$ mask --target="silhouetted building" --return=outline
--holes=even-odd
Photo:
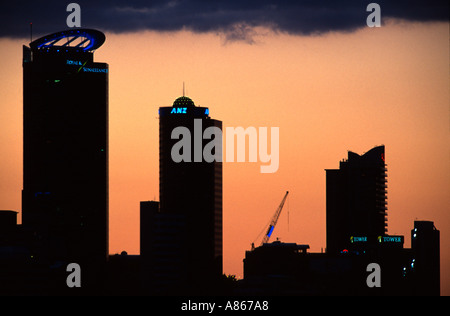
[[[8,210],[0,210],[0,233],[1,233],[9,231],[16,229],[17,221],[17,213],[16,211]]]
[[[186,291],[185,287],[188,283],[188,277],[190,273],[188,261],[188,249],[185,244],[185,239],[187,235],[186,226],[186,216],[181,214],[167,213],[161,213],[159,207],[159,202],[149,201],[145,201],[140,203],[140,228],[141,236],[140,253],[143,266],[142,273],[143,289],[148,293],[154,293],[163,294],[168,293],[172,294],[175,289],[181,292]]]
[[[19,241],[19,228],[17,224],[17,212],[10,210],[0,210],[0,254],[2,250],[7,250],[8,247],[17,245]]]
[[[414,228],[411,232],[411,242],[413,253],[413,258],[411,261],[410,265],[405,266],[405,273],[411,273],[415,279],[415,295],[431,295],[435,296],[440,295],[440,231],[436,229],[433,222],[429,221],[414,221]]]
[[[30,43],[30,47],[23,46],[23,138],[24,142],[23,161],[23,186],[22,199],[24,228],[31,231],[35,237],[32,247],[33,257],[50,262],[77,262],[82,266],[84,286],[89,287],[89,275],[95,276],[98,272],[90,271],[91,267],[105,263],[108,255],[108,64],[93,61],[93,51],[102,45],[105,40],[104,34],[96,30],[82,29],[73,29],[42,37]]]
[[[394,242],[384,241],[355,250],[346,250],[340,253],[307,253],[309,246],[290,243],[276,242],[265,244],[251,251],[247,251],[244,261],[244,278],[240,288],[240,294],[255,295],[392,295],[413,295],[418,285],[412,273],[405,271],[405,267],[410,265],[413,259],[413,253],[411,249],[403,249],[402,244]],[[369,275],[367,268],[370,263],[377,263],[380,268],[381,287],[369,287],[366,282]]]
[[[276,241],[271,243],[267,243],[246,252],[244,260],[244,278],[245,282],[243,287],[247,294],[255,295],[260,294],[282,295],[291,294],[303,294],[310,291],[310,280],[306,280],[309,271],[308,262],[306,258],[309,245],[300,245],[293,243],[284,243]]]
[[[106,295],[121,296],[126,296],[143,295],[142,286],[141,263],[141,255],[128,255],[126,251],[123,251],[119,254],[110,255],[108,261],[107,267],[108,275],[108,279],[103,293]]]
[[[251,251],[246,251],[246,256],[244,260],[244,278],[240,288],[240,294],[251,295],[363,295],[368,293],[366,283],[366,268],[367,256],[363,256],[352,253],[344,253],[333,255],[325,253],[308,253],[309,246],[276,241],[258,247]]]
[[[141,243],[141,255],[151,259],[151,274],[159,283],[164,282],[168,287],[177,284],[176,289],[197,287],[206,288],[205,282],[209,283],[222,276],[222,140],[221,136],[222,122],[210,118],[208,108],[196,106],[190,98],[184,96],[176,99],[172,107],[163,107],[159,108],[160,122],[159,154],[160,170],[160,201],[159,208],[154,204],[141,204],[141,216],[146,224],[141,229],[150,231],[146,233],[141,231]],[[204,154],[206,152],[212,155],[214,159]],[[220,131],[220,137],[213,132]]]
[[[376,241],[379,236],[386,236],[387,230],[387,179],[385,159],[385,146],[378,146],[361,156],[352,152],[348,152],[348,159],[340,162],[340,170],[326,170],[326,212],[327,252],[338,253],[350,247],[352,237],[362,237]]]
[[[152,240],[155,232],[153,226],[155,222],[154,217],[159,211],[159,202],[153,201],[141,201],[140,204],[140,253],[141,257],[151,255],[151,251],[154,243]]]
[[[17,212],[9,210],[0,210],[0,295],[17,295],[36,294],[36,292],[29,292],[29,290],[39,284],[47,284],[49,280],[45,280],[46,274],[38,275],[35,272],[40,268],[33,264],[33,258],[29,248],[29,240],[23,230],[21,225],[17,225]]]

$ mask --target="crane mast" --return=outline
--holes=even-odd
[[[260,245],[262,246],[265,243],[267,243],[271,236],[276,225],[284,205],[286,200],[289,193],[289,191],[286,191],[286,193],[277,209],[274,214],[269,225]],[[252,244],[252,249],[254,249],[254,244]]]

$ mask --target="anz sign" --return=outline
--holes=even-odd
[[[187,108],[173,108],[171,112],[171,114],[186,114]]]
[[[186,107],[174,107],[173,109],[172,107],[170,114],[188,114],[188,108]],[[199,115],[209,115],[209,110],[207,107],[206,109],[202,108],[194,108],[195,113]]]
[[[168,115],[171,116],[184,116],[192,118],[198,117],[197,118],[210,116],[209,115],[209,109],[204,107],[190,107],[180,106],[176,106],[174,107],[163,107],[159,108],[159,112],[158,110],[159,115],[164,116]]]

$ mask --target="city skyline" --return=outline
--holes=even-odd
[[[181,83],[186,82],[187,94],[199,104],[209,106],[226,126],[280,126],[280,169],[273,175],[260,175],[258,163],[224,163],[224,273],[241,275],[243,255],[276,208],[281,193],[289,189],[289,229],[285,210],[273,235],[285,241],[311,244],[312,251],[320,251],[325,245],[325,168],[335,168],[337,160],[345,157],[346,150],[363,153],[376,145],[385,144],[388,169],[389,233],[405,235],[409,246],[408,232],[415,218],[433,220],[442,234],[442,294],[448,286],[448,275],[445,271],[449,264],[448,245],[448,177],[448,94],[448,24],[387,24],[379,29],[365,29],[349,34],[330,34],[319,37],[295,36],[268,32],[253,45],[239,42],[227,43],[215,34],[195,34],[185,31],[168,34],[149,32],[125,35],[106,34],[107,42],[96,54],[98,59],[108,61],[110,69],[110,253],[139,253],[139,201],[158,196],[157,108],[168,105],[181,94]],[[1,110],[6,121],[2,128],[2,142],[8,156],[2,157],[1,208],[21,211],[20,195],[21,181],[21,94],[20,59],[22,44],[28,44],[27,40],[1,39],[2,46],[11,50],[2,52],[4,64],[0,87],[4,100]],[[172,52],[177,47],[184,48],[178,52]]]

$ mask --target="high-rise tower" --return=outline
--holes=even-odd
[[[208,133],[212,128],[221,132],[223,122],[209,118],[209,108],[196,106],[190,98],[184,96],[176,99],[172,106],[159,108],[160,122],[159,154],[160,174],[160,204],[152,208],[154,215],[141,217],[146,218],[152,231],[148,236],[152,240],[141,240],[141,254],[146,258],[151,257],[150,263],[152,271],[165,271],[165,280],[174,279],[172,284],[183,283],[182,285],[199,285],[206,280],[210,281],[222,275],[222,161],[221,156],[222,146],[222,138],[216,138]],[[204,151],[221,157],[212,160],[204,157]],[[150,211],[141,204],[141,213]],[[158,267],[161,262],[165,262],[164,266]],[[141,230],[147,228],[141,226]],[[181,129],[182,133],[177,133]],[[173,267],[170,271],[169,266]]]
[[[209,127],[217,127],[222,129],[222,122],[210,118],[208,108],[196,106],[190,98],[183,96],[175,100],[172,107],[163,107],[159,108],[160,121],[160,208],[162,213],[169,213],[182,215],[186,216],[186,246],[188,250],[189,266],[193,276],[218,274],[222,274],[222,161],[217,161],[208,162],[204,160],[203,151],[205,144],[211,141],[203,139],[204,131]],[[190,162],[186,161],[175,162],[172,153],[174,145],[180,141],[172,136],[172,131],[178,127],[184,127],[191,132],[191,157]],[[223,139],[216,139],[217,146],[216,150],[221,149]]]
[[[105,262],[108,254],[108,64],[93,61],[93,51],[102,45],[105,40],[104,34],[96,30],[84,29],[73,29],[44,36],[30,43],[30,47],[23,46],[23,137],[24,141],[23,160],[23,190],[22,194],[23,216],[23,226],[33,234],[33,250],[35,258],[51,262],[71,262],[80,263],[85,277],[89,272],[89,268],[81,263],[88,262],[97,263]]]
[[[377,242],[379,236],[385,236],[387,232],[387,171],[385,161],[385,146],[379,146],[372,149],[362,156],[352,152],[348,152],[348,159],[340,162],[340,170],[326,170],[326,220],[327,242],[327,252],[336,253],[348,248],[354,237],[360,237],[366,240]]]

